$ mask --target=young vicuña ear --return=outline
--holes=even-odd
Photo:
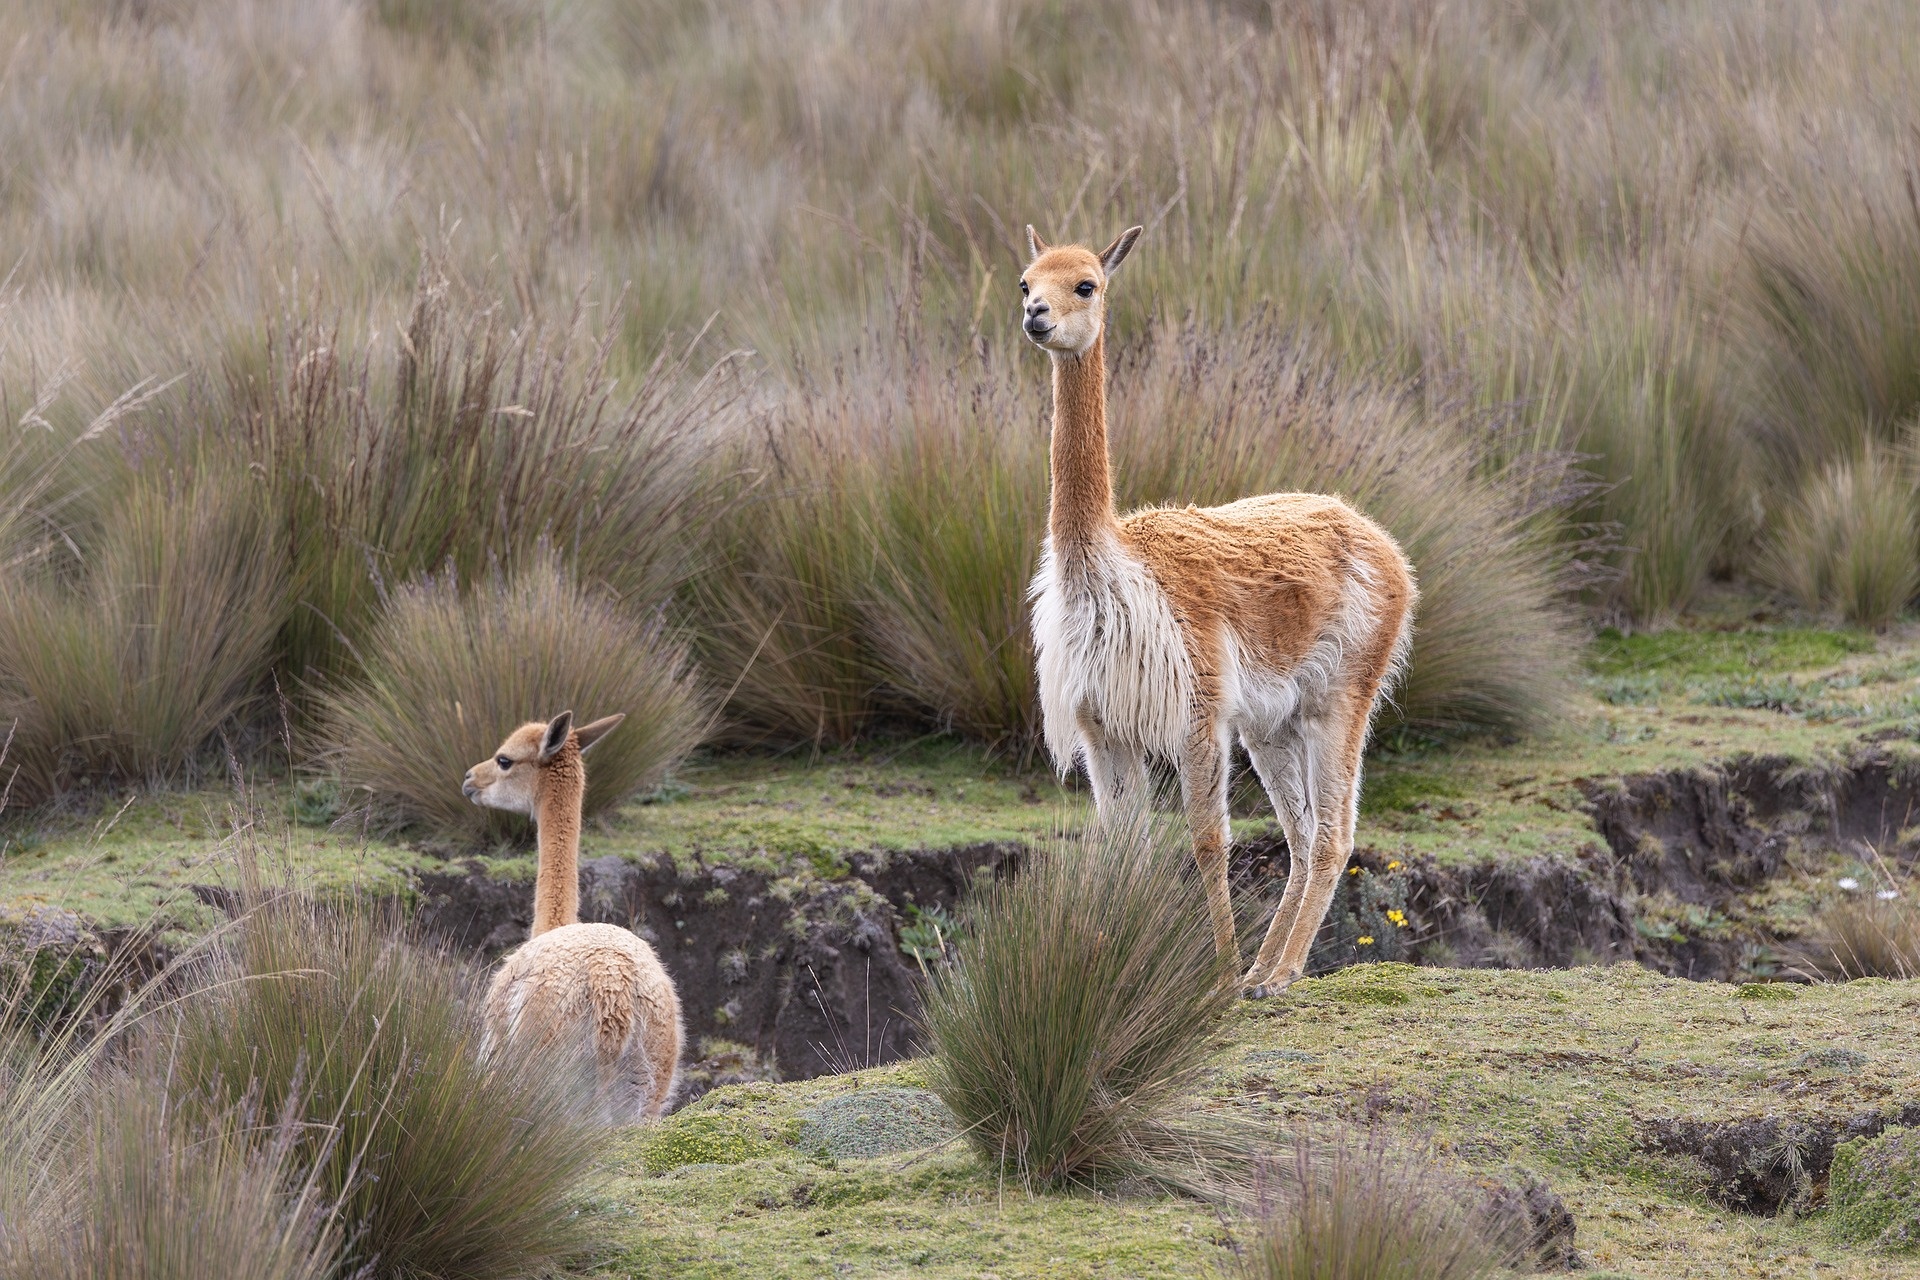
[[[544,734],[538,759],[543,763],[550,761],[558,754],[567,742],[572,726],[572,712],[568,710],[561,713],[550,721]]]
[[[609,732],[620,724],[624,719],[624,713],[617,713],[590,723],[579,728],[577,733],[580,750],[584,753]]]
[[[1026,227],[1026,234],[1031,256],[1037,258],[1051,247],[1040,238],[1033,225],[1029,224]]]
[[[1122,233],[1100,255],[1103,269],[1108,276],[1112,276],[1126,258],[1143,231],[1143,226],[1133,226]]]

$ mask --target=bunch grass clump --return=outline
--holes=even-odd
[[[66,788],[108,778],[148,783],[178,780],[195,766],[217,731],[235,726],[256,706],[288,608],[288,567],[246,485],[229,477],[142,476],[123,494],[115,517],[71,573],[44,564],[17,569],[0,580],[0,725],[15,727],[12,761],[19,770],[12,799],[23,804],[46,800]]]
[[[568,1054],[519,1053],[482,1060],[478,976],[363,905],[332,910],[312,899],[248,889],[255,902],[235,927],[231,946],[199,967],[192,998],[176,1003],[142,1040],[140,1062],[165,1078],[187,1122],[210,1125],[240,1107],[264,1117],[289,1117],[296,1126],[291,1159],[337,1213],[345,1232],[344,1266],[383,1277],[444,1276],[507,1280],[552,1265],[581,1247],[581,1227],[570,1198],[587,1175],[596,1153],[587,1066]]]
[[[799,420],[735,443],[728,464],[749,480],[747,490],[714,526],[708,563],[690,590],[704,664],[730,686],[729,717],[738,737],[824,745],[850,742],[872,723],[881,673],[862,626],[859,585],[869,581],[876,565],[856,497],[869,470],[858,446],[866,442],[841,422]]]
[[[164,1062],[138,1062],[130,1050],[143,1036],[143,1023],[170,996],[192,1000],[199,994],[185,976],[221,938],[204,938],[176,954],[160,972],[141,979],[136,968],[149,938],[137,934],[83,969],[68,997],[50,1017],[40,976],[63,968],[77,940],[62,929],[44,928],[7,931],[14,952],[0,969],[0,1276],[7,1280],[254,1280],[320,1280],[334,1275],[344,1236],[332,1199],[321,1193],[297,1150],[304,1136],[289,1115],[264,1115],[248,1104],[229,1109],[182,1107],[170,1091]]]
[[[686,644],[658,612],[637,617],[605,592],[582,585],[554,555],[545,555],[511,574],[495,573],[463,589],[454,571],[408,584],[395,591],[368,645],[361,675],[325,695],[322,732],[344,781],[367,794],[378,813],[458,837],[489,831],[488,813],[467,802],[459,787],[467,768],[490,755],[513,728],[572,709],[588,719],[621,711],[627,720],[594,751],[585,802],[587,816],[606,811],[661,778],[699,743],[710,715]]]
[[[1853,894],[1819,911],[1808,941],[1801,948],[1815,976],[1841,981],[1872,977],[1901,980],[1920,977],[1920,913],[1911,897],[1912,883],[1905,878],[1886,874],[1884,888],[1874,892]]]
[[[214,465],[231,456],[267,483],[266,501],[291,560],[294,602],[278,655],[288,674],[308,688],[353,670],[357,650],[377,624],[384,591],[450,565],[466,580],[558,553],[577,577],[638,604],[661,600],[677,589],[698,554],[698,524],[715,503],[714,483],[699,470],[704,441],[726,421],[736,391],[723,365],[702,378],[663,353],[623,387],[610,368],[621,322],[617,312],[594,330],[578,306],[562,323],[507,327],[494,307],[451,281],[429,261],[418,282],[405,327],[389,341],[359,342],[295,314],[263,353],[229,361],[226,387],[175,428]]]
[[[196,1123],[184,1121],[176,1112],[164,1080],[123,1076],[95,1086],[65,1174],[59,1178],[63,1212],[30,1218],[18,1232],[0,1231],[0,1278],[41,1280],[325,1280],[334,1275],[343,1234],[332,1205],[304,1173],[297,1126],[286,1120],[259,1119],[243,1112]]]
[[[1915,496],[1915,473],[1910,460],[1868,440],[1849,456],[1833,459],[1811,478],[1783,514],[1776,535],[1760,563],[1766,578],[1811,612],[1836,614],[1858,627],[1884,628],[1906,609],[1920,587],[1920,503]]]
[[[1464,1185],[1433,1164],[1430,1153],[1395,1144],[1383,1131],[1322,1140],[1303,1133],[1294,1140],[1289,1158],[1267,1172],[1255,1236],[1242,1253],[1239,1273],[1249,1280],[1487,1280],[1508,1274],[1517,1257],[1515,1224],[1493,1215]]]
[[[1181,1098],[1219,1042],[1224,1021],[1238,997],[1237,974],[1215,951],[1203,893],[1196,879],[1181,874],[1181,848],[1163,832],[1144,840],[1131,828],[1057,839],[1016,879],[997,883],[976,896],[956,963],[933,974],[922,1017],[931,1059],[929,1085],[952,1111],[973,1150],[992,1167],[1007,1170],[1031,1188],[1084,1185],[1128,1173],[1190,1182],[1223,1148],[1190,1122]]]

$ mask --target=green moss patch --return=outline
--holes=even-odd
[[[834,1097],[801,1112],[796,1144],[804,1151],[815,1151],[834,1158],[866,1158],[933,1147],[957,1136],[958,1128],[952,1113],[936,1095],[924,1089],[881,1088],[860,1090]]]
[[[1797,999],[1799,994],[1793,986],[1785,983],[1761,982],[1747,982],[1739,985],[1735,993],[1743,1000],[1788,1001]]]
[[[1828,1187],[1828,1223],[1835,1238],[1891,1252],[1911,1252],[1920,1247],[1920,1129],[1894,1128],[1870,1138],[1853,1139],[1837,1147]]]
[[[783,1139],[791,1132],[791,1124],[776,1129],[753,1116],[705,1109],[698,1104],[663,1121],[645,1136],[639,1146],[639,1157],[648,1173],[661,1174],[690,1165],[733,1165],[778,1154],[789,1146]]]
[[[1600,632],[1587,653],[1587,668],[1598,676],[1656,675],[1669,679],[1795,672],[1835,665],[1855,655],[1874,652],[1877,640],[1869,633],[1811,628],[1779,628],[1726,631],[1669,631],[1626,635],[1610,627]]]

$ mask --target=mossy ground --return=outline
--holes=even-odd
[[[1920,1132],[1910,1128],[1893,1128],[1875,1136],[1846,1142],[1836,1151],[1829,1192],[1831,1223],[1835,1237],[1851,1242],[1871,1245],[1889,1252],[1911,1252],[1920,1246]]]
[[[1909,1099],[1920,1074],[1920,984],[1874,981],[1799,990],[1790,999],[1749,999],[1735,986],[1668,980],[1633,966],[1549,972],[1450,971],[1369,964],[1298,984],[1278,999],[1241,1006],[1196,1103],[1207,1108],[1257,1108],[1279,1133],[1317,1121],[1383,1122],[1431,1136],[1453,1160],[1491,1173],[1518,1164],[1544,1175],[1577,1216],[1579,1250],[1594,1268],[1644,1279],[1920,1276],[1920,1261],[1874,1254],[1838,1243],[1822,1214],[1761,1218],[1717,1207],[1702,1195],[1703,1171],[1688,1159],[1650,1154],[1638,1143],[1639,1122],[1655,1118],[1734,1119],[1759,1114],[1858,1115]],[[648,1277],[981,1276],[1219,1276],[1244,1225],[1202,1204],[1128,1189],[1033,1197],[977,1161],[960,1143],[868,1160],[827,1159],[803,1149],[804,1115],[829,1098],[925,1084],[916,1062],[800,1083],[724,1088],[657,1127],[620,1131],[589,1211],[602,1219],[606,1250],[582,1275]]]

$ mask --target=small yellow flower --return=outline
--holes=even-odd
[[[1364,946],[1368,946],[1373,944],[1375,940],[1371,935],[1362,935],[1357,939],[1358,945]]]
[[[1406,927],[1407,921],[1404,912],[1397,909],[1386,911],[1386,918],[1397,927]]]
[[[1392,860],[1387,865],[1387,870],[1391,871],[1400,869],[1404,864],[1398,860]]]
[[[1352,875],[1358,875],[1362,869],[1358,865],[1349,868],[1347,874]]]

